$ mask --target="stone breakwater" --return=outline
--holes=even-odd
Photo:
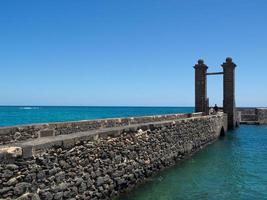
[[[239,111],[241,115],[241,120],[240,118],[241,123],[246,124],[267,124],[267,108],[238,108],[237,111]]]
[[[17,151],[12,161],[0,163],[0,199],[42,199],[46,200],[59,199],[89,199],[93,200],[102,199],[112,199],[124,191],[132,188],[154,174],[199,150],[219,137],[223,129],[226,131],[227,123],[227,116],[219,112],[217,115],[203,116],[197,116],[188,118],[138,124],[134,125],[117,128],[114,133],[109,129],[109,134],[105,134],[105,131],[100,132],[88,133],[87,134],[95,137],[86,137],[80,138],[70,145],[57,145],[47,148],[39,148],[31,157],[23,158],[22,153]]]
[[[46,124],[30,125],[22,126],[6,127],[0,128],[0,145],[9,144],[48,136],[55,136],[75,133],[80,132],[100,129],[104,128],[119,127],[136,124],[151,122],[157,122],[165,120],[172,120],[191,117],[192,116],[201,116],[203,113],[194,113],[192,114],[179,114],[161,115],[140,117],[122,118],[117,118],[98,120],[87,120],[75,122],[52,123]]]

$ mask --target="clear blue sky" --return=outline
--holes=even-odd
[[[115,0],[31,0],[1,0],[0,5],[0,105],[111,105],[190,106],[194,105],[194,71],[192,67],[200,57],[210,66],[209,71],[221,71],[221,65],[227,56],[231,56],[237,65],[236,72],[236,101],[238,106],[267,106],[267,0],[261,0]],[[209,77],[208,93],[211,104],[222,102],[222,77]]]

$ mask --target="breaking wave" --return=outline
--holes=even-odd
[[[40,107],[19,107],[19,109],[26,110],[40,109],[38,108]]]

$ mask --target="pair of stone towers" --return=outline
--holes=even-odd
[[[209,100],[207,96],[207,75],[223,75],[223,109],[224,113],[227,113],[228,117],[228,127],[231,129],[235,128],[236,124],[236,117],[235,94],[235,70],[236,64],[234,63],[233,62],[231,58],[226,58],[226,61],[221,65],[223,69],[223,72],[207,73],[208,66],[204,64],[204,60],[198,60],[198,63],[194,66],[195,70],[195,111],[198,112],[204,112],[205,114],[209,114]]]

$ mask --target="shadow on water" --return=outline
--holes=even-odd
[[[162,172],[144,184],[141,185],[131,192],[125,194],[118,199],[123,200],[164,200],[215,199],[262,199],[267,198],[267,163],[264,161],[267,160],[267,126],[241,126],[240,128],[226,133],[225,137],[220,137],[219,140],[209,146],[196,154],[191,158],[173,167]]]
[[[220,137],[224,137],[225,135],[225,131],[223,127],[222,126],[220,133]]]

